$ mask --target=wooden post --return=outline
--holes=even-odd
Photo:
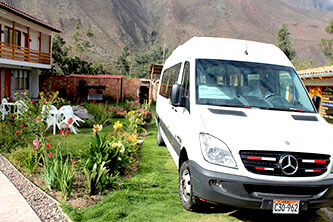
[[[1,53],[2,39],[2,26],[0,23],[0,56],[1,58]],[[1,75],[1,68],[0,70],[0,77]],[[0,93],[0,99],[1,97],[1,91]],[[1,89],[1,85],[0,87]]]
[[[12,39],[12,59],[14,59],[15,51],[15,46],[14,48],[15,42],[15,37],[16,39],[15,30],[15,24],[16,24],[13,20],[12,26],[13,24],[12,31],[12,36],[13,34]]]
[[[27,50],[27,60],[29,63],[30,59],[30,27],[27,27],[27,37],[26,42],[27,40],[26,45],[28,49]]]
[[[149,99],[148,104],[150,105],[151,104],[152,96],[152,85],[154,70],[154,66],[152,63],[151,68],[151,77],[149,87]]]
[[[52,43],[52,38],[50,34],[49,39],[49,64],[51,64],[51,59],[52,53],[51,55],[52,47],[51,49]]]
[[[42,63],[41,58],[42,43],[42,34],[43,33],[39,32],[39,63]]]

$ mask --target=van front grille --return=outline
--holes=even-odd
[[[325,173],[330,162],[330,155],[307,153],[287,152],[265,151],[240,151],[240,155],[243,163],[246,169],[251,172],[257,174],[276,176],[301,177],[306,177],[317,176],[321,175]]]

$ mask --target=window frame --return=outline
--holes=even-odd
[[[11,72],[15,72],[13,74],[14,78],[15,90],[29,90],[30,88],[30,71],[26,70],[23,70],[15,69]]]
[[[159,95],[160,95],[168,99],[170,98],[172,85],[178,82],[178,80],[180,73],[182,65],[182,63],[180,62],[168,68],[163,72],[160,85]],[[170,81],[171,79],[171,83]]]

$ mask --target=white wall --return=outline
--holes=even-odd
[[[31,38],[30,47],[32,49],[40,51],[39,50],[39,41],[38,36],[39,38],[39,33],[34,32],[30,32],[30,40]]]
[[[41,39],[42,45],[42,49],[41,51],[46,53],[50,53],[49,50],[50,52],[49,41],[50,43],[49,36],[45,34],[42,34],[42,41]]]
[[[1,88],[1,100],[3,98],[4,94],[4,70],[2,69],[0,69],[0,74]]]
[[[30,73],[30,85],[29,94],[31,98],[38,98],[39,94],[39,80],[38,69],[32,69]]]

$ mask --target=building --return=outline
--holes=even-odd
[[[1,89],[0,94],[0,98],[9,97],[7,98],[13,99],[15,93],[19,93],[23,91],[29,91],[29,96],[33,99],[38,98],[39,90],[39,76],[38,71],[41,69],[51,69],[52,39],[52,33],[59,33],[59,30],[44,22],[39,19],[28,14],[0,0],[0,72],[1,76],[0,83]]]
[[[333,66],[325,66],[327,67],[322,67],[304,70],[298,71],[299,76],[300,76],[308,90],[311,98],[315,95],[319,95],[322,99],[321,107],[320,109],[320,113],[328,122],[333,123]]]

